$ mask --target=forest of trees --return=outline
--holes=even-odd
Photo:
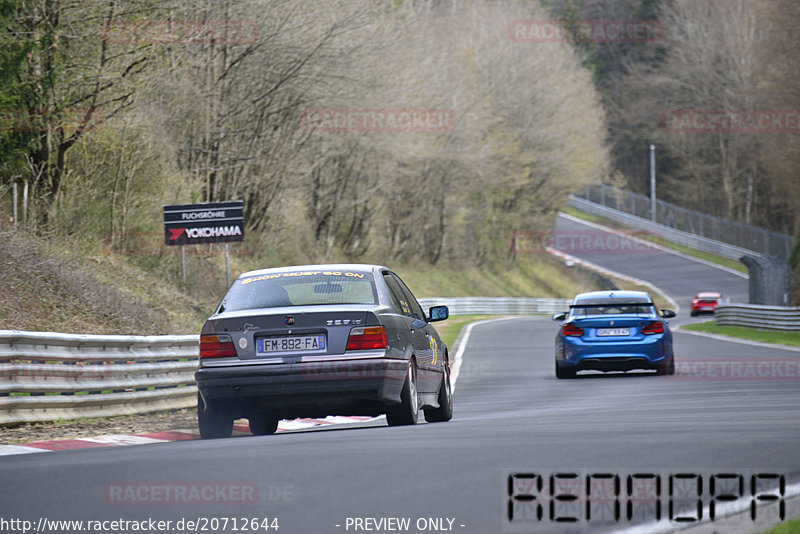
[[[25,224],[34,231],[122,244],[128,235],[160,234],[162,204],[244,199],[249,236],[256,236],[265,262],[354,260],[478,264],[508,255],[508,238],[515,229],[548,229],[568,193],[590,183],[607,182],[646,192],[648,145],[657,144],[661,198],[689,207],[785,232],[797,232],[800,195],[798,133],[669,132],[659,124],[662,114],[671,110],[800,110],[796,63],[797,36],[791,31],[800,20],[800,6],[793,0],[332,0],[317,3],[294,0],[126,0],[122,2],[58,0],[0,0],[0,207],[8,220],[12,183],[29,191]],[[555,19],[569,24],[585,20],[657,20],[664,35],[648,42],[557,39],[531,43],[511,38],[512,22]],[[398,116],[406,112],[447,118],[444,127],[380,128],[348,123],[343,127],[323,128],[308,119],[344,111],[348,120],[369,111]]]
[[[796,55],[800,42],[792,29],[800,19],[800,4],[792,0],[568,0],[551,3],[559,14],[585,20],[659,20],[664,37],[644,46],[639,43],[581,43],[580,48],[585,66],[594,72],[595,85],[601,93],[606,114],[613,168],[624,176],[630,190],[649,194],[649,144],[658,146],[659,198],[721,217],[763,226],[784,233],[796,233],[800,219],[796,216],[800,205],[800,161],[797,157],[800,135],[796,119],[800,104]],[[694,110],[729,112],[740,117],[747,111],[780,111],[796,120],[787,133],[767,129],[755,133],[723,128],[720,132],[669,131],[660,119],[671,110]]]

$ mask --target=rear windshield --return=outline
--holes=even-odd
[[[620,299],[587,299],[571,306],[571,315],[580,317],[585,316],[614,314],[615,315],[653,315],[655,311],[653,303],[645,299],[634,298],[622,300]]]
[[[297,271],[299,272],[270,273],[245,277],[236,280],[222,302],[218,312],[248,309],[295,306],[342,304],[377,304],[376,292],[373,286],[373,278],[371,273],[315,271]]]

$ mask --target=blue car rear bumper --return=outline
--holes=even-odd
[[[573,337],[562,338],[562,345],[558,351],[556,360],[558,365],[563,368],[571,368],[575,370],[623,371],[635,369],[658,369],[659,365],[671,357],[671,345],[663,335],[646,336],[640,340],[626,340],[625,342],[597,341],[587,342],[581,338]]]

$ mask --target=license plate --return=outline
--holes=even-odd
[[[629,336],[630,332],[629,333],[629,328],[597,328],[597,336]]]
[[[324,334],[318,334],[319,335],[288,336],[261,338],[257,340],[257,353],[263,353],[321,351],[326,349],[326,339]]]

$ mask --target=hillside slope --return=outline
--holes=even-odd
[[[220,254],[187,256],[188,274],[186,287],[181,284],[179,255],[114,254],[101,245],[51,240],[6,228],[0,228],[0,329],[6,329],[115,334],[182,334],[198,332],[203,322],[225,292],[224,256]],[[590,273],[566,268],[558,261],[544,255],[519,258],[512,267],[506,265],[484,268],[440,265],[433,267],[391,265],[419,297],[446,296],[490,296],[571,297],[577,291],[603,287],[606,282]],[[252,258],[239,259],[233,256],[231,260],[231,277],[257,266],[272,266]]]

